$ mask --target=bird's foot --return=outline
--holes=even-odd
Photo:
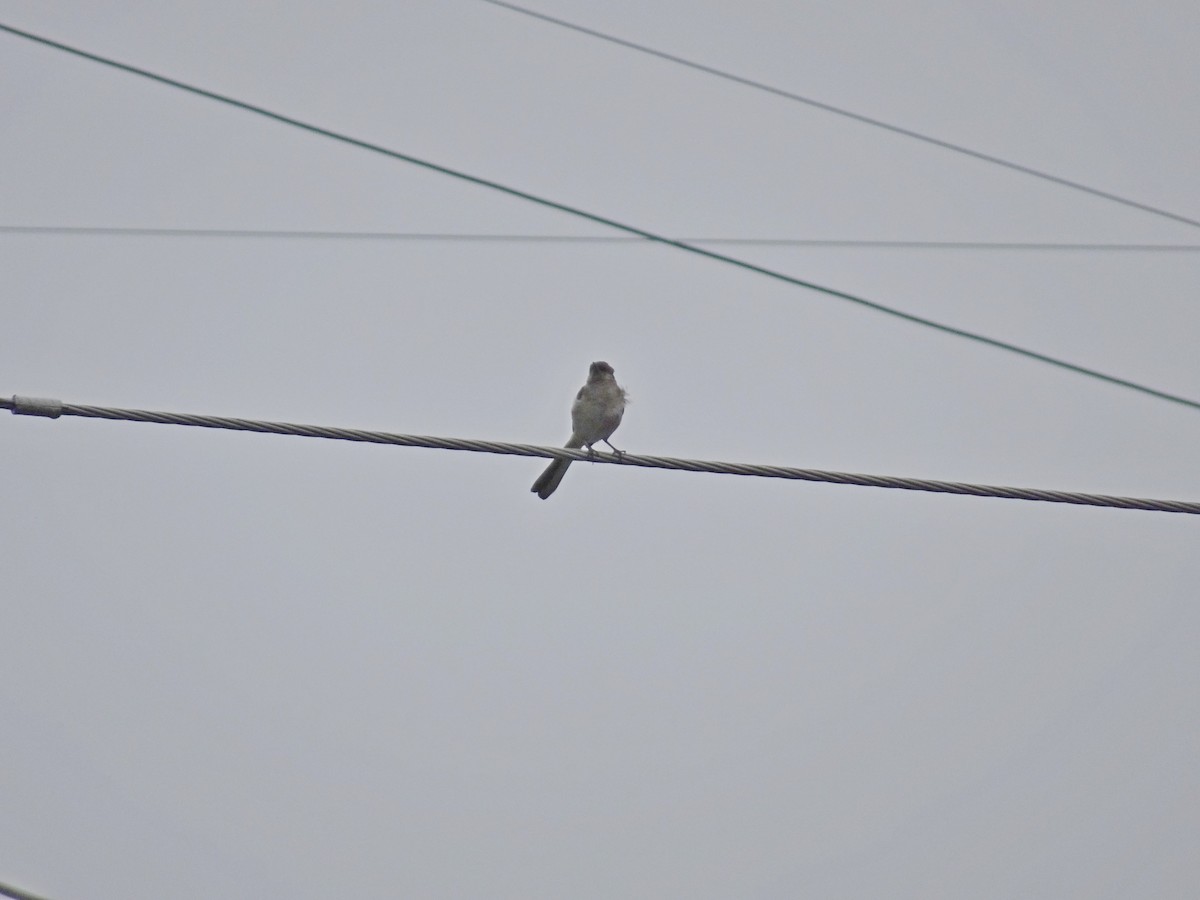
[[[610,449],[617,458],[618,462],[622,461],[626,454],[625,451],[620,450],[606,440],[604,442]]]

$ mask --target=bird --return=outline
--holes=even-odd
[[[607,440],[621,423],[627,401],[626,391],[616,383],[613,366],[603,361],[591,362],[586,384],[579,390],[571,409],[572,433],[564,447],[574,449],[586,446],[590,455],[594,453],[593,445],[600,442],[607,444],[619,458],[624,454]],[[542,499],[546,499],[556,490],[572,460],[568,459],[554,459],[530,488]]]

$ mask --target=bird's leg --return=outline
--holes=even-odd
[[[596,452],[593,445],[589,443],[586,446],[589,459],[596,457]]]
[[[619,450],[614,446],[606,439],[604,439],[604,443],[610,448],[619,461],[622,460],[625,454],[625,451]]]

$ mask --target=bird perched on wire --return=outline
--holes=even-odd
[[[619,457],[623,454],[607,440],[621,423],[626,403],[626,391],[616,383],[613,367],[603,360],[591,363],[587,382],[579,391],[571,408],[572,434],[565,447],[573,450],[585,446],[594,454],[593,444],[601,442],[607,444]],[[572,461],[568,459],[554,459],[530,488],[542,499],[548,498],[557,488]]]

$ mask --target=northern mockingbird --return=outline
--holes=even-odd
[[[572,434],[565,447],[573,450],[585,446],[594,454],[593,445],[599,442],[607,444],[619,457],[622,453],[607,440],[621,423],[626,401],[626,392],[615,381],[613,368],[606,362],[598,361],[591,364],[587,382],[579,391],[571,408]],[[546,499],[556,490],[572,460],[557,459],[552,461],[530,488],[542,499]]]

